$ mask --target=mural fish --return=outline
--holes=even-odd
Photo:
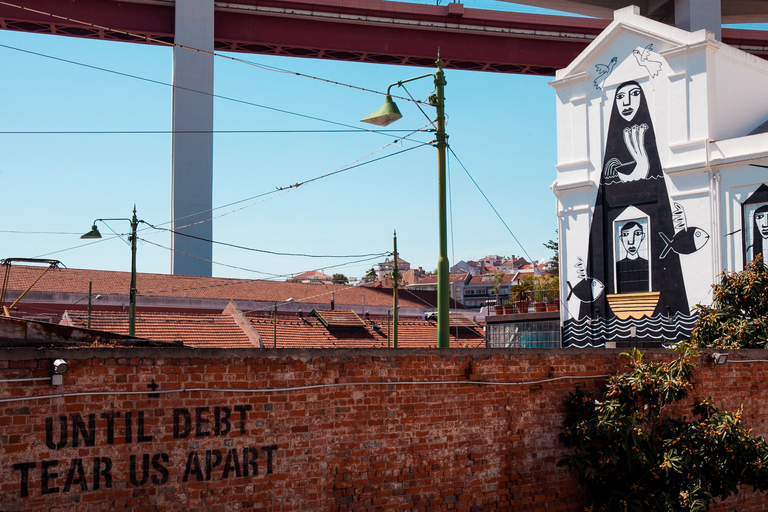
[[[569,291],[566,301],[570,299],[573,294],[582,302],[592,302],[601,296],[605,287],[603,283],[597,279],[586,277],[586,274],[582,258],[577,258],[578,262],[574,267],[577,268],[577,275],[580,280],[574,288],[567,280]]]
[[[660,236],[665,243],[665,246],[658,259],[664,259],[671,250],[680,255],[687,255],[697,251],[704,247],[710,238],[709,234],[702,229],[697,227],[688,227],[684,209],[680,204],[674,202],[674,209],[672,213],[675,229],[678,230],[671,239],[663,232],[659,232]]]

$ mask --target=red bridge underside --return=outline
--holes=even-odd
[[[236,3],[218,2],[215,14],[215,46],[217,50],[261,54],[433,67],[439,46],[446,68],[540,75],[554,75],[555,70],[566,66],[609,24],[608,20],[513,13],[464,8],[462,4],[452,3],[444,6],[415,4],[378,0],[240,0]],[[174,4],[169,2],[139,3],[130,1],[88,0],[5,0],[0,6],[0,29],[155,44],[172,43],[174,36]],[[768,58],[768,32],[724,28],[722,41],[764,58]],[[23,9],[6,4],[23,5]]]

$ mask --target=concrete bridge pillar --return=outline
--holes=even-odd
[[[203,53],[177,46],[173,48],[173,92],[171,202],[172,229],[179,232],[172,235],[171,274],[212,276],[212,243],[184,236],[180,232],[212,241],[212,221],[197,223],[211,217],[212,200],[213,160],[213,71],[214,65],[212,53]],[[214,51],[214,0],[175,0],[175,44],[210,52]],[[178,133],[196,131],[204,133]]]

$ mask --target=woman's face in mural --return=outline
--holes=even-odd
[[[629,84],[618,88],[616,95],[616,107],[621,116],[627,121],[631,121],[635,115],[640,104],[640,100],[642,92],[639,86],[635,84]]]
[[[759,231],[761,235],[764,239],[768,239],[768,211],[761,211],[759,210],[755,212],[755,222]]]

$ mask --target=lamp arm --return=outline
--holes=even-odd
[[[406,83],[428,77],[432,77],[435,78],[435,74],[433,73],[426,74],[411,78],[393,83],[388,87],[387,91],[387,95],[390,95],[390,91],[392,87],[397,86],[399,87]]]

